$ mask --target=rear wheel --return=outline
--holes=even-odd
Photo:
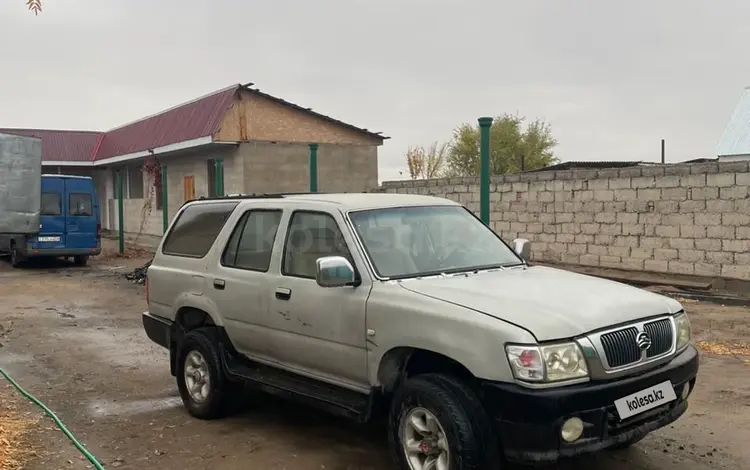
[[[77,255],[79,256],[74,256],[74,264],[78,266],[84,266],[86,265],[88,260],[88,256],[84,255]]]
[[[187,332],[178,350],[177,367],[177,383],[185,407],[192,416],[201,419],[214,419],[223,417],[229,409],[235,396],[236,386],[225,377],[221,364],[218,342],[211,333],[211,329],[201,328]]]
[[[392,456],[401,470],[494,470],[499,468],[501,463],[499,447],[485,410],[473,391],[457,378],[440,374],[426,374],[408,380],[397,390],[393,400],[389,421],[389,439]]]
[[[11,256],[10,254],[11,265],[15,268],[17,268],[21,266],[22,262],[22,258],[15,244],[14,243],[11,247]]]

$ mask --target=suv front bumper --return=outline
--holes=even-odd
[[[485,407],[495,421],[499,439],[506,457],[511,460],[522,462],[553,462],[561,458],[601,450],[639,438],[678,419],[687,410],[687,400],[681,398],[684,387],[689,384],[692,393],[698,371],[699,355],[695,347],[690,345],[668,363],[640,375],[607,382],[594,382],[549,389],[532,389],[515,384],[491,382],[486,382],[481,386]],[[659,407],[636,415],[621,421],[614,405],[614,401],[668,380],[673,384],[678,399]],[[584,422],[583,435],[574,443],[567,443],[561,437],[561,427],[566,420],[576,416]]]

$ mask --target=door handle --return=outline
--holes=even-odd
[[[214,279],[213,284],[214,288],[218,290],[224,290],[225,288],[225,281],[221,279]]]
[[[291,297],[291,289],[282,287],[278,287],[277,289],[276,287],[275,295],[277,299],[284,300],[289,300]]]

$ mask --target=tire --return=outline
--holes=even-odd
[[[430,459],[439,459],[432,468],[456,470],[494,470],[500,468],[501,460],[499,444],[484,408],[474,392],[460,380],[451,376],[440,374],[425,374],[407,380],[397,389],[392,402],[389,417],[389,444],[391,455],[400,470],[422,470],[428,453]],[[430,420],[423,420],[425,412],[431,414],[438,422],[437,428],[445,437],[437,439],[435,433],[424,435],[415,432],[418,427],[407,424],[413,416],[424,427]],[[414,441],[420,443],[411,456],[420,464],[412,466],[407,455],[405,442],[409,440],[409,434]],[[447,444],[447,455],[443,450]]]
[[[12,267],[17,268],[21,267],[22,263],[22,259],[20,254],[15,244],[13,244],[11,248],[10,260],[11,262]]]
[[[88,260],[88,256],[84,255],[78,255],[73,257],[74,263],[77,266],[84,266],[86,265]]]
[[[179,346],[177,362],[177,384],[183,403],[189,414],[198,419],[208,420],[221,418],[225,416],[234,398],[236,387],[227,378],[224,374],[222,366],[219,346],[212,329],[206,328],[201,328],[188,332]],[[196,377],[192,376],[192,382],[188,377],[191,371],[196,369],[197,364],[198,371],[208,380],[201,391],[205,398],[199,401],[189,390],[190,385],[195,384]]]

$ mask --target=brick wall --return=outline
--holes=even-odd
[[[508,175],[491,178],[491,226],[507,240],[519,237],[531,239],[534,260],[624,269],[750,280],[750,168],[746,162],[736,162],[627,168],[619,169],[556,171]],[[385,182],[381,190],[387,192],[429,194],[448,198],[462,203],[479,214],[479,182],[477,178],[447,179]]]

